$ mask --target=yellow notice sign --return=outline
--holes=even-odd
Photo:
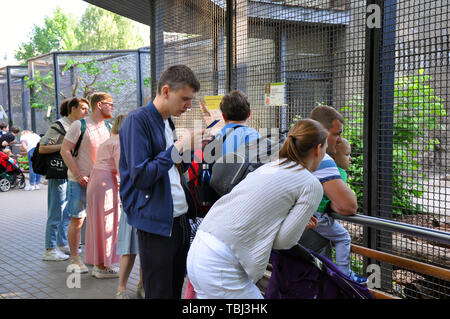
[[[222,101],[223,97],[223,95],[218,95],[220,96],[204,96],[205,103],[208,109],[211,110],[219,110],[220,108],[220,102]]]

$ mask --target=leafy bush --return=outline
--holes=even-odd
[[[395,83],[393,119],[393,152],[392,173],[393,179],[392,183],[393,199],[392,205],[394,215],[422,213],[426,212],[426,208],[414,203],[413,199],[421,197],[424,191],[423,183],[426,179],[421,166],[417,159],[419,152],[432,151],[439,144],[439,140],[432,137],[431,132],[445,129],[440,123],[440,118],[446,116],[446,112],[442,103],[443,99],[436,95],[434,90],[429,83],[432,79],[421,68],[418,75],[400,77]],[[343,136],[348,139],[352,146],[352,163],[349,173],[349,183],[357,195],[359,207],[362,207],[363,193],[363,131],[364,109],[363,99],[359,96],[355,96],[340,111],[347,115],[348,120],[345,126]]]

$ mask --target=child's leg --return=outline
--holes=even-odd
[[[326,214],[318,217],[318,224],[317,228],[312,229],[324,237],[330,240],[334,245],[335,250],[336,254],[336,264],[343,273],[347,275],[350,273],[350,249],[351,239],[349,234],[345,228],[337,221],[332,222],[334,221]]]

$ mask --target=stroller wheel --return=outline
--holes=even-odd
[[[0,190],[3,192],[7,192],[9,191],[11,187],[11,183],[5,178],[0,180]]]
[[[21,189],[25,188],[26,183],[25,182],[25,178],[23,179],[19,179],[17,182],[17,186],[20,190]]]

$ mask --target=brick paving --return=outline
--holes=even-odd
[[[34,191],[14,190],[4,193],[0,192],[0,299],[111,299],[115,297],[118,279],[96,279],[89,273],[80,275],[80,288],[68,288],[67,279],[71,274],[65,272],[68,261],[55,262],[43,261],[42,256],[44,252],[45,230],[47,211],[47,186],[41,183],[41,189]],[[136,299],[136,290],[139,279],[138,257],[128,282],[127,292],[131,299]],[[88,265],[89,270],[94,266]],[[71,283],[77,283],[74,279]]]

